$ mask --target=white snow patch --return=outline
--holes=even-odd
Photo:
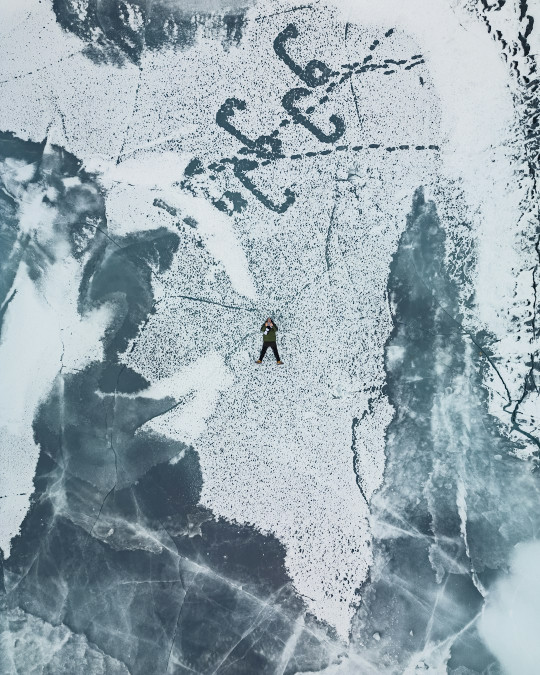
[[[538,638],[540,631],[540,574],[540,541],[531,541],[517,545],[510,563],[510,573],[499,581],[489,593],[479,625],[479,632],[489,649],[496,655],[507,675],[537,675],[540,661],[540,642]]]
[[[164,433],[184,443],[195,443],[205,429],[207,420],[215,411],[220,392],[233,384],[234,380],[224,363],[222,355],[216,352],[210,352],[181,369],[170,377],[158,381],[145,391],[145,396],[159,398],[173,396],[179,403],[178,407],[163,415],[155,418],[141,428],[148,426],[158,432]],[[179,462],[180,457],[175,457],[173,463]]]
[[[125,160],[118,165],[101,165],[103,170],[102,181],[107,188],[107,210],[108,222],[112,236],[124,235],[139,229],[150,229],[165,225],[178,232],[174,224],[188,215],[197,222],[197,231],[201,236],[208,251],[218,263],[222,264],[229,277],[233,289],[239,294],[252,299],[256,299],[256,292],[244,252],[236,234],[234,221],[203,199],[180,191],[173,186],[181,179],[188,161],[184,154],[151,151]],[[176,211],[177,215],[172,217],[165,210],[157,208],[154,202],[159,199]]]
[[[401,346],[391,345],[386,350],[387,366],[390,370],[391,368],[399,364],[403,361],[405,354],[405,348]]]

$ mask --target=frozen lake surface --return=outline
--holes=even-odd
[[[0,673],[175,674],[420,673],[536,675],[539,659],[540,406],[540,232],[538,204],[538,31],[532,3],[514,1],[390,0],[322,3],[186,1],[0,0],[0,485]],[[272,315],[283,365],[277,367],[271,350],[259,366],[260,324]]]

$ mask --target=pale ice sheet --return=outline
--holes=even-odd
[[[34,442],[32,424],[39,405],[47,395],[58,373],[81,367],[102,355],[100,339],[110,319],[106,306],[83,317],[79,314],[77,306],[78,289],[83,267],[70,256],[67,241],[54,230],[53,222],[58,212],[43,199],[47,197],[45,189],[35,184],[25,185],[32,175],[32,165],[5,164],[0,169],[11,195],[18,202],[21,230],[57,258],[45,269],[39,283],[31,280],[25,263],[19,267],[11,291],[15,293],[6,311],[0,343],[0,370],[2,377],[0,394],[0,544],[5,556],[9,556],[11,538],[17,534],[29,506],[29,498],[33,491],[33,477],[40,450]],[[25,246],[21,239],[15,246]]]

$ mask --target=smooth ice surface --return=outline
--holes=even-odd
[[[3,0],[0,4],[0,541],[4,562],[0,604],[1,672],[177,673],[356,672],[518,673],[529,666],[518,659],[531,638],[525,628],[528,607],[519,590],[533,564],[538,508],[538,309],[539,239],[536,177],[538,160],[537,27],[529,2],[458,2],[451,0],[364,0],[300,5],[283,2],[114,2]],[[271,354],[257,367],[261,323],[269,314],[275,318],[284,366],[276,368]],[[517,625],[499,633],[514,609]]]

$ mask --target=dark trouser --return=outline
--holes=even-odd
[[[277,362],[278,361],[280,360],[279,354],[277,349],[277,345],[275,341],[273,342],[263,342],[263,347],[262,347],[259,359],[260,360],[262,361],[265,355],[268,348],[272,348],[274,354]]]

